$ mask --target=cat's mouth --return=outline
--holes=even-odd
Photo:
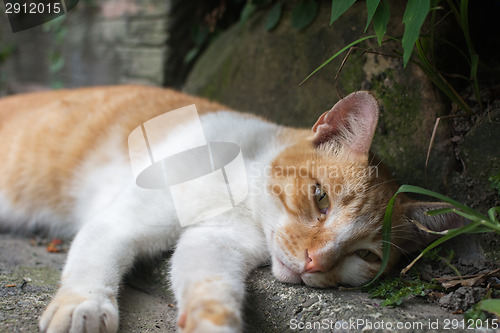
[[[283,262],[283,261],[276,257],[273,257],[272,270],[277,279],[283,282],[292,283],[297,284],[302,282],[301,274],[292,269]]]
[[[299,273],[288,266],[281,260],[274,256],[272,268],[273,272],[276,278],[282,282],[297,284],[303,283],[309,286],[322,288],[327,287],[332,287],[337,285],[335,284],[328,284],[321,280],[322,279],[318,280],[318,273],[314,272],[312,273],[303,271]]]

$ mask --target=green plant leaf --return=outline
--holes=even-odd
[[[330,25],[331,25],[346,11],[357,1],[355,0],[332,0],[332,8],[330,21]]]
[[[482,218],[486,219],[487,218],[480,214],[476,211],[450,198],[436,192],[421,188],[417,186],[409,185],[402,185],[396,193],[412,193],[425,195],[433,197],[450,204],[472,215],[476,214]]]
[[[421,61],[412,61],[419,66],[428,78],[444,93],[454,102],[461,108],[469,115],[473,114],[471,110],[467,104],[446,79],[430,64],[425,55],[423,48],[422,49],[421,44],[418,39],[416,43],[417,49],[417,55]]]
[[[198,47],[202,46],[208,39],[210,35],[210,31],[209,31],[208,27],[207,27],[200,25],[196,25],[191,28],[190,35],[190,37],[194,44]]]
[[[424,213],[429,216],[434,216],[449,213],[453,212],[453,209],[451,208],[441,208],[443,209],[439,209],[431,210]]]
[[[292,25],[296,30],[301,30],[305,28],[312,23],[317,13],[318,8],[318,4],[314,1],[305,1],[297,3],[292,12]]]
[[[367,285],[369,285],[376,281],[383,273],[387,265],[389,259],[391,239],[392,218],[393,208],[396,197],[399,193],[413,193],[431,196],[454,206],[461,210],[452,209],[453,212],[465,217],[473,219],[474,222],[468,224],[460,228],[455,229],[451,229],[442,237],[438,239],[424,249],[402,272],[402,274],[406,273],[413,265],[417,261],[428,252],[437,246],[454,237],[464,233],[472,233],[483,229],[483,225],[487,227],[490,232],[496,230],[496,226],[493,221],[489,221],[486,217],[473,209],[466,206],[452,199],[438,193],[415,186],[409,185],[402,185],[388,202],[382,225],[382,247],[383,255],[381,265],[376,275]],[[440,210],[434,210],[429,212],[432,214]]]
[[[500,299],[487,299],[482,301],[481,301],[479,306],[481,310],[487,311],[497,315],[498,316],[500,316]]]
[[[367,21],[364,32],[366,32],[371,21],[376,11],[378,6],[379,6],[380,0],[366,0],[367,14]]]
[[[254,12],[256,11],[257,7],[252,1],[247,1],[241,12],[239,22],[239,24],[243,25]]]
[[[366,36],[356,40],[352,42],[346,46],[336,53],[317,68],[302,81],[299,85],[301,85],[313,75],[318,71],[329,63],[333,60],[338,56],[351,47],[360,43],[365,40],[377,37],[374,35],[370,35],[372,36]]]
[[[382,250],[383,254],[380,268],[376,275],[367,285],[369,285],[376,281],[383,273],[389,261],[391,241],[392,217],[394,202],[399,191],[390,199],[386,209],[386,212],[384,216],[382,228],[382,241],[383,239]]]
[[[492,222],[496,222],[498,225],[500,222],[498,221],[498,217],[497,219],[496,214],[499,214],[500,216],[500,206],[496,207],[493,207],[488,210],[488,216]]]
[[[191,63],[197,56],[199,54],[200,50],[198,47],[192,47],[194,48],[190,49],[184,58],[184,63],[187,64]]]
[[[403,19],[403,23],[405,24],[405,29],[402,40],[402,44],[404,52],[403,55],[404,66],[405,68],[411,56],[412,51],[415,44],[419,36],[421,28],[430,9],[430,0],[408,0]]]
[[[51,59],[49,70],[51,74],[57,73],[62,70],[63,67],[65,62],[63,57],[61,56],[57,56],[59,57],[53,57],[55,58]]]
[[[422,251],[408,266],[401,271],[401,274],[405,274],[417,261],[429,251],[441,244],[452,238],[464,233],[468,233],[472,231],[482,224],[479,221],[468,224],[463,227],[457,229],[453,229],[449,230],[449,233],[433,242]]]
[[[477,72],[479,61],[479,55],[474,53],[475,54],[471,54],[471,66],[470,79],[473,80],[477,77]]]
[[[377,39],[379,46],[382,44],[382,40],[386,32],[390,16],[390,11],[389,2],[386,0],[384,0],[378,7],[374,15],[373,20],[373,25],[376,36],[377,34]]]
[[[276,2],[271,9],[268,14],[264,26],[266,31],[270,31],[274,29],[276,27],[280,20],[282,15],[282,6],[281,2]]]

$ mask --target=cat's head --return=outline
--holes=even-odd
[[[310,137],[286,149],[272,162],[268,190],[278,209],[266,229],[267,239],[271,249],[273,273],[281,281],[293,283],[304,282],[308,285],[318,287],[336,286],[340,284],[351,285],[360,285],[372,279],[379,269],[382,256],[382,222],[387,203],[397,189],[397,184],[391,180],[390,175],[370,154],[369,150],[376,127],[379,113],[377,101],[370,93],[361,91],[349,95],[338,102],[332,109],[321,116],[313,127]],[[461,220],[453,216],[429,217],[424,212],[442,205],[442,203],[413,202],[401,195],[396,202],[393,219],[391,258],[387,270],[394,266],[401,254],[415,250],[429,242],[432,238],[419,229],[410,220],[416,220],[430,229],[442,230],[462,224]]]

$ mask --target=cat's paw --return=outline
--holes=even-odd
[[[179,318],[178,323],[182,333],[240,333],[242,330],[241,320],[237,314],[232,309],[217,301],[213,300],[204,300],[187,306],[186,308]]]
[[[94,291],[87,294],[60,289],[45,310],[40,320],[39,325],[40,331],[45,333],[76,333],[85,332],[90,333],[94,332],[113,333],[118,330],[118,309],[116,301],[113,296],[107,295],[106,293]]]

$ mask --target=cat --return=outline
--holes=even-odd
[[[342,99],[330,110],[321,115],[311,130],[290,128],[275,124],[253,115],[232,111],[218,104],[167,89],[136,86],[113,86],[54,91],[13,96],[0,100],[0,228],[4,231],[43,231],[55,236],[74,237],[62,275],[61,286],[43,313],[38,326],[42,332],[117,332],[119,323],[117,297],[122,276],[138,261],[172,249],[170,283],[177,301],[179,330],[183,332],[239,332],[243,330],[242,309],[246,275],[257,266],[270,263],[275,278],[286,283],[303,283],[313,287],[358,286],[372,279],[379,269],[382,255],[381,225],[386,205],[397,188],[389,173],[368,151],[378,122],[379,109],[376,99],[367,91],[355,92]],[[168,189],[145,189],[137,185],[132,170],[127,141],[131,132],[149,119],[192,104],[196,105],[206,140],[210,142],[232,142],[240,147],[247,175],[248,196],[234,208],[188,226],[180,226]],[[430,241],[431,237],[416,227],[410,220],[416,220],[431,230],[444,230],[461,223],[454,215],[426,216],[425,211],[444,206],[440,203],[416,202],[402,195],[396,201],[393,220],[391,256],[386,271],[393,267],[402,253],[414,250]],[[198,125],[187,122],[164,130],[164,143],[195,145],[193,137]],[[221,190],[208,188],[201,199],[195,193],[183,192],[189,209],[199,212],[218,204]]]

